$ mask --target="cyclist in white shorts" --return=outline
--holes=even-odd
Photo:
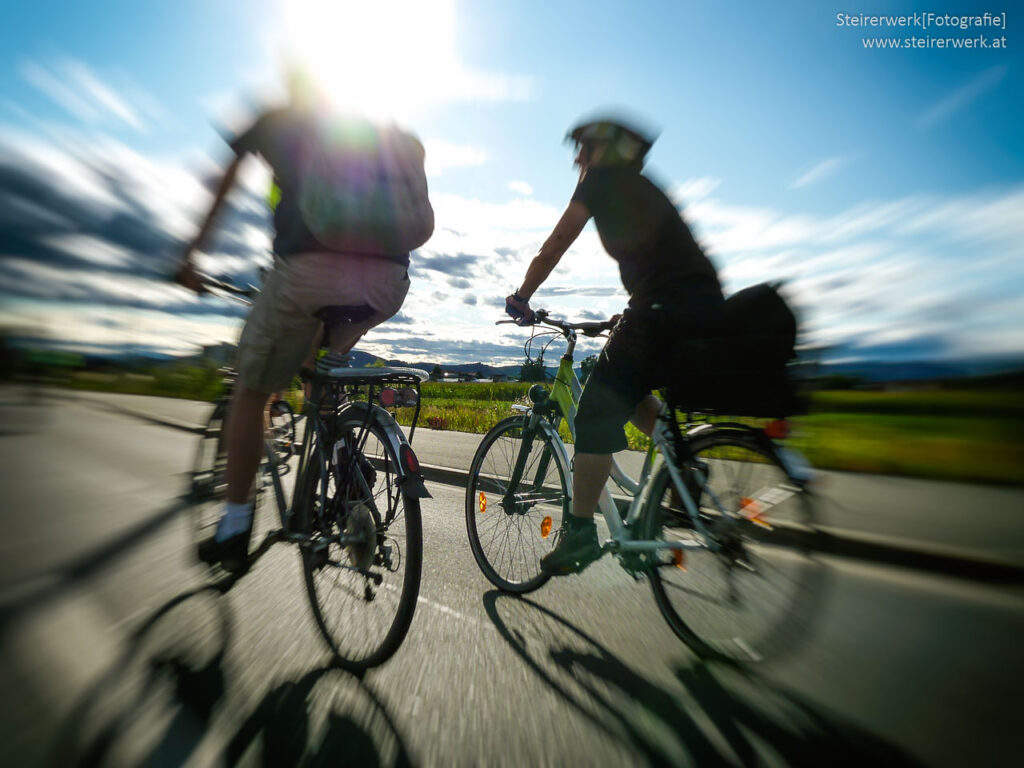
[[[290,105],[262,114],[253,125],[230,142],[235,154],[218,187],[210,209],[195,239],[188,246],[177,279],[181,284],[198,292],[205,290],[193,267],[193,254],[202,245],[247,153],[258,154],[270,165],[281,196],[274,210],[274,268],[266,279],[243,330],[237,354],[238,379],[224,429],[227,456],[225,508],[213,539],[200,545],[199,558],[235,571],[245,569],[253,516],[251,494],[262,451],[264,436],[264,414],[270,394],[286,388],[304,363],[310,366],[321,323],[312,314],[327,305],[368,306],[374,311],[364,322],[341,325],[330,335],[332,351],[346,353],[366,331],[398,313],[409,290],[409,253],[338,251],[322,244],[307,227],[297,203],[301,154],[318,135],[315,126],[322,121],[325,104],[310,83],[293,78]]]

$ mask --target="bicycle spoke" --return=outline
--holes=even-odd
[[[694,441],[694,453],[707,468],[706,484],[699,500],[714,550],[703,548],[685,550],[678,567],[659,558],[650,575],[656,599],[669,624],[682,638],[701,653],[750,660],[783,650],[804,632],[820,581],[818,565],[804,551],[792,546],[793,538],[778,541],[777,527],[796,522],[809,526],[814,518],[809,496],[791,485],[780,465],[757,442],[732,433],[717,435],[710,433]],[[669,510],[674,492],[667,471],[661,471],[652,484],[651,499],[644,513],[645,538],[672,539],[677,516]],[[718,501],[719,509],[709,501],[713,495]]]
[[[358,412],[345,421],[345,408],[339,414],[336,434],[345,436],[336,446],[338,466],[330,468],[326,492],[317,491],[314,512],[321,517],[324,534],[330,534],[325,552],[312,549],[304,557],[308,589],[319,628],[336,654],[345,661],[362,667],[377,664],[389,657],[400,644],[411,621],[418,590],[422,542],[418,499],[404,497],[397,481],[397,457],[393,456],[383,428],[374,421],[367,426]],[[356,537],[341,539],[348,543],[342,545],[336,534]]]
[[[509,487],[523,444],[523,419],[513,417],[499,424],[484,439],[473,464],[466,502],[467,525],[474,554],[486,576],[501,589],[521,592],[536,588],[546,580],[539,570],[539,558],[547,551],[548,543],[542,536],[541,524],[547,517],[558,525],[568,505],[567,473],[542,432],[534,435],[516,488]],[[481,496],[486,502],[485,510],[481,511]]]

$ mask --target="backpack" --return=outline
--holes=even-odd
[[[393,125],[379,126],[355,118],[339,118],[320,122],[313,129],[313,138],[306,142],[301,156],[297,194],[298,209],[311,234],[326,247],[341,252],[388,255],[406,253],[424,244],[433,233],[434,215],[428,196],[423,147],[415,137]]]
[[[742,290],[725,299],[720,332],[701,357],[701,370],[684,373],[670,393],[676,407],[685,410],[765,417],[779,417],[805,412],[806,404],[799,394],[787,368],[789,362],[796,358],[797,318],[774,285],[763,283]]]

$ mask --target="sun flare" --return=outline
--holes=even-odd
[[[407,116],[422,110],[457,72],[458,68],[454,53],[455,17],[453,0],[390,0],[386,2],[343,0],[286,0],[284,7],[284,31],[289,54],[305,65],[330,98],[339,105],[383,117]]]

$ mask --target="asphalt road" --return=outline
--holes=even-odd
[[[810,765],[1018,765],[1022,756],[1018,734],[1024,661],[1017,650],[1024,621],[1024,594],[1018,586],[994,586],[839,559],[820,560],[816,595],[787,654],[742,670],[698,661],[664,625],[644,584],[636,584],[610,560],[600,561],[583,575],[552,582],[526,601],[500,596],[479,573],[467,544],[459,489],[432,483],[423,507],[425,568],[416,617],[404,646],[388,664],[359,678],[332,667],[310,616],[296,550],[278,544],[227,594],[209,588],[206,573],[192,562],[187,511],[179,501],[195,437],[75,401],[44,405],[0,404],[0,489],[5,527],[0,553],[0,765],[87,763],[101,765],[327,764],[394,765]]]

